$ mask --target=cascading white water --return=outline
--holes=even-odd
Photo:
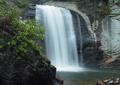
[[[37,5],[36,8],[36,19],[38,23],[42,22],[44,25],[46,34],[46,50],[48,58],[49,58],[54,66],[56,66],[59,71],[79,71],[82,69],[79,66],[79,61],[78,57],[76,41],[76,37],[74,32],[74,28],[72,19],[72,15],[70,11],[66,9],[59,7],[50,6],[46,5]]]
[[[82,67],[83,65],[83,51],[82,50],[83,46],[82,35],[81,26],[80,22],[81,23],[79,15],[77,13],[76,17],[77,15],[77,22],[79,23],[78,26],[79,30],[78,28],[79,32],[80,36],[79,35],[80,39],[80,53],[79,51],[80,55],[80,62]]]

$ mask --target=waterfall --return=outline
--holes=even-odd
[[[81,23],[80,18],[78,14],[76,15],[77,17],[77,22],[79,23],[78,26],[79,30],[78,28],[80,40],[80,51],[79,49],[80,57],[80,62],[83,67],[83,51],[82,53],[83,44],[82,39],[83,41],[82,36],[81,26],[80,21]]]
[[[76,36],[75,36],[73,23],[72,16],[71,12],[69,10],[59,7],[50,6],[46,5],[37,5],[36,8],[36,20],[38,23],[42,22],[45,28],[45,32],[46,38],[45,37],[46,47],[46,52],[48,57],[51,61],[54,66],[56,66],[58,71],[79,71],[81,69],[79,65],[79,61],[77,49],[76,40]]]

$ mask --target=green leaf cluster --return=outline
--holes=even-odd
[[[8,5],[2,0],[0,2],[0,4],[3,4],[4,2],[4,5],[0,5],[0,10],[1,8],[0,13],[1,13],[0,16],[0,53],[4,54],[5,50],[7,55],[8,52],[9,57],[12,57],[10,58],[16,61],[16,59],[19,60],[26,60],[27,62],[31,62],[35,63],[31,60],[33,59],[28,57],[32,54],[34,55],[34,57],[38,58],[39,62],[40,63],[44,63],[45,65],[46,60],[48,61],[45,57],[42,52],[42,48],[44,48],[40,45],[39,41],[43,41],[44,39],[44,30],[42,26],[38,24],[37,25],[35,20],[21,20],[23,19],[19,16],[19,12],[16,6],[14,7],[12,7]],[[0,56],[0,58],[3,58],[3,56]],[[42,60],[44,61],[45,59],[45,62],[42,62]],[[39,59],[40,57],[41,61]],[[9,62],[8,60],[7,62]]]
[[[22,52],[26,53],[28,51],[32,49],[33,51],[33,49],[38,51],[39,54],[40,50],[41,52],[42,46],[38,45],[37,42],[37,41],[45,39],[44,38],[44,32],[43,27],[37,24],[36,24],[35,20],[22,20],[19,16],[19,11],[17,7],[16,5],[15,7],[15,5],[11,7],[11,5],[8,5],[8,2],[3,0],[0,0],[0,33],[1,31],[0,40],[0,49],[7,47],[14,47],[18,53]],[[23,2],[20,0],[19,0],[19,1]]]
[[[23,52],[25,53],[30,50],[34,50],[33,49],[39,52],[40,52],[42,48],[43,47],[38,44],[37,45],[37,41],[45,39],[44,38],[44,30],[40,25],[36,24],[37,23],[33,20],[16,20],[12,22],[15,28],[17,28],[18,32],[17,33],[15,37],[14,35],[14,38],[10,41],[10,45],[12,46],[16,46],[16,49],[18,53]]]

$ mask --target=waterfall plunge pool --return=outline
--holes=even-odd
[[[58,71],[57,73],[57,77],[63,79],[64,81],[64,85],[95,85],[95,84],[97,80],[101,80],[113,78],[120,77],[120,70],[118,69],[110,69],[106,68],[108,69],[85,69],[81,71],[77,72],[68,72]]]

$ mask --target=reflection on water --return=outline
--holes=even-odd
[[[117,70],[111,69],[97,69],[95,70],[88,70],[81,72],[57,72],[57,76],[60,78],[64,79],[64,85],[95,85],[96,81],[100,79],[102,80],[107,79],[114,77],[120,77],[120,71],[118,68]]]

